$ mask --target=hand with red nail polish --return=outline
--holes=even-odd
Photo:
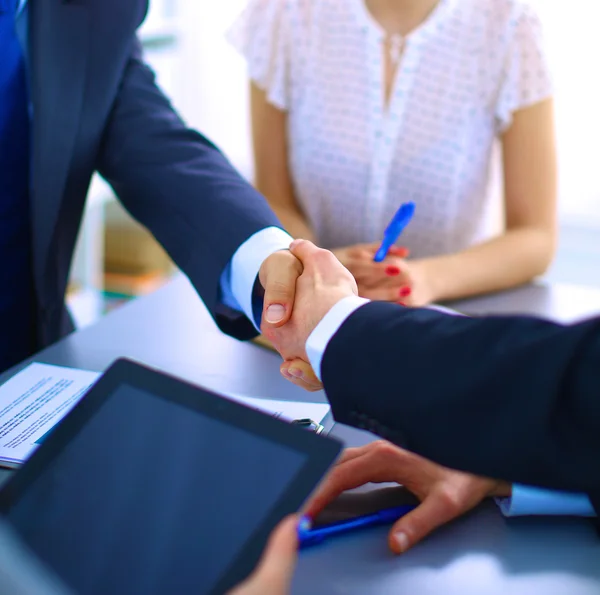
[[[382,263],[373,263],[373,257],[378,245],[361,245],[332,251],[350,271],[356,279],[360,296],[371,300],[392,302],[409,307],[421,307],[432,303],[436,298],[433,288],[433,274],[427,260],[407,260],[408,252],[406,248],[394,247]]]
[[[331,250],[340,261],[352,274],[356,280],[360,296],[375,301],[385,301],[399,303],[411,307],[419,307],[427,305],[435,301],[436,297],[432,289],[433,284],[427,260],[408,260],[409,252],[408,248],[395,246],[390,249],[387,256],[383,262],[379,263],[374,262],[373,257],[380,246],[376,244],[362,244]]]
[[[392,246],[388,251],[388,255],[395,256],[402,259],[406,259],[409,255],[410,251],[405,247]]]
[[[391,287],[378,288],[379,299],[387,299],[390,301],[398,302],[405,306],[412,307],[420,307],[428,305],[435,301],[437,297],[434,290],[435,284],[435,274],[429,265],[429,261],[425,260],[405,260],[401,266],[401,273],[393,278],[395,284]]]
[[[410,251],[404,247],[392,247],[384,261],[380,263],[374,262],[374,256],[379,247],[379,243],[375,244],[360,244],[332,250],[334,254],[340,261],[352,274],[356,280],[360,296],[369,299],[380,301],[396,301],[398,292],[400,288],[407,285],[408,281],[405,277],[405,271],[407,267],[406,260]]]

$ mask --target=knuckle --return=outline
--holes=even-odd
[[[324,249],[318,249],[315,253],[315,258],[314,256],[316,262],[322,265],[327,265],[332,263],[337,262],[337,258],[336,258],[331,251]]]
[[[374,443],[374,451],[378,457],[389,459],[397,457],[399,452],[397,448],[393,445],[387,441],[383,440],[379,440]]]
[[[322,249],[319,249],[314,253],[313,260],[316,264],[320,265],[324,264],[326,255],[326,251]]]
[[[370,445],[372,450],[376,452],[379,452],[387,447],[387,442],[384,440],[380,439],[375,441]]]
[[[288,250],[280,250],[273,253],[265,260],[266,267],[273,272],[274,268],[279,273],[283,270],[288,271],[297,270],[301,270],[302,266],[300,260]]]
[[[457,514],[463,510],[464,506],[464,499],[460,491],[454,486],[445,483],[437,492],[437,498],[444,509],[453,514]]]

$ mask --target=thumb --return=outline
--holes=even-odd
[[[390,549],[397,554],[404,553],[424,538],[434,530],[457,516],[445,500],[434,494],[429,494],[419,506],[396,522],[390,531],[388,541]]]
[[[288,251],[281,251],[271,255],[265,263],[261,273],[261,282],[264,288],[263,313],[263,321],[273,327],[279,327],[286,323],[291,315],[295,298],[296,282],[302,271],[302,266],[299,260]]]
[[[255,573],[249,579],[262,588],[261,593],[270,594],[283,594],[289,592],[291,582],[297,561],[298,543],[297,531],[299,519],[295,514],[284,519],[276,528],[272,534]]]

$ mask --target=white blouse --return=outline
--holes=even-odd
[[[229,33],[229,39],[248,60],[250,78],[267,93],[268,101],[287,113],[290,169],[296,197],[323,247],[331,248],[378,240],[400,203],[410,200],[416,202],[416,215],[399,242],[410,248],[414,258],[458,251],[491,236],[493,207],[489,183],[494,141],[510,125],[513,112],[551,97],[551,82],[541,39],[539,19],[523,0],[442,0],[423,24],[407,36],[387,108],[384,104],[384,32],[367,10],[363,0],[252,0]]]

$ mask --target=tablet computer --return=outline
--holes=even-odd
[[[73,592],[82,595],[155,595],[223,593],[244,579],[254,568],[273,528],[284,516],[299,509],[341,451],[341,443],[287,423],[128,360],[118,360],[0,491],[0,513],[20,538]]]

